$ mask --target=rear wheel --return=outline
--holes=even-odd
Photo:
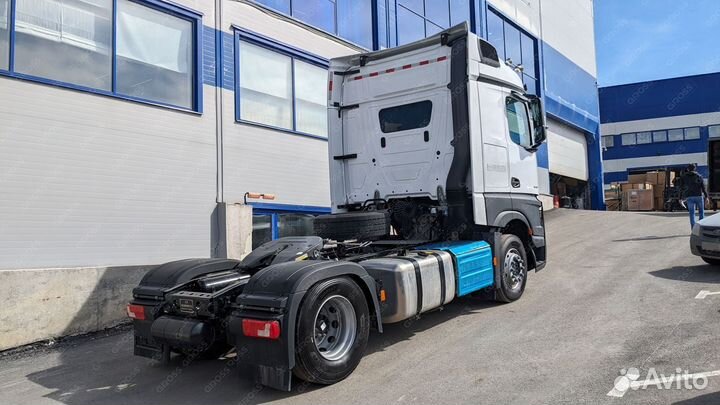
[[[384,211],[365,211],[363,212],[352,212],[319,216],[314,219],[314,229],[316,235],[325,238],[340,241],[355,239],[374,239],[383,237],[389,235],[390,225],[390,214]]]
[[[296,340],[296,365],[293,371],[299,378],[309,382],[328,385],[338,382],[350,375],[359,363],[366,349],[369,333],[370,319],[368,305],[363,292],[352,280],[346,277],[342,277],[321,282],[312,287],[303,300],[298,317]]]
[[[497,289],[497,300],[503,302],[511,302],[520,298],[524,291],[527,280],[527,257],[524,245],[516,235],[506,234],[501,236],[500,248],[498,258],[500,262],[500,284]]]
[[[711,265],[718,266],[720,266],[720,259],[707,257],[702,257],[703,260],[707,263]]]

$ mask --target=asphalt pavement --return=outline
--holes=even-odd
[[[720,404],[720,293],[720,268],[713,268],[688,252],[689,223],[684,214],[604,212],[557,210],[547,214],[549,261],[544,271],[530,274],[523,299],[507,305],[476,298],[463,298],[441,310],[424,315],[418,320],[387,326],[384,334],[372,333],[366,356],[351,377],[333,386],[323,387],[295,382],[294,392],[286,393],[254,385],[248,371],[236,366],[233,358],[205,361],[177,357],[166,367],[132,355],[132,334],[127,328],[107,334],[70,339],[54,346],[0,357],[0,404],[153,404],[157,405],[210,404],[398,404]]]

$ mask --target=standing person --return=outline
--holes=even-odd
[[[697,171],[697,165],[693,163],[688,166],[680,181],[682,193],[683,196],[686,200],[687,207],[689,212],[691,229],[695,224],[695,212],[696,206],[699,211],[699,217],[702,221],[704,217],[704,209],[705,201],[708,197],[702,176]]]

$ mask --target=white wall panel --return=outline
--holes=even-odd
[[[549,171],[553,173],[582,180],[588,180],[587,143],[585,135],[581,132],[553,120],[548,120],[548,137],[547,141],[548,147]]]
[[[547,43],[593,76],[597,77],[595,46],[593,0],[541,0],[542,30],[542,39]]]
[[[541,0],[488,0],[488,3],[507,16],[513,19],[513,21],[529,32],[537,37],[541,37],[540,20],[540,4]]]
[[[695,163],[701,166],[707,165],[707,153],[691,153],[687,154],[679,154],[659,156],[605,160],[603,162],[603,168],[606,173],[617,172],[625,172],[629,169],[652,167],[661,167],[677,165],[683,165]]]
[[[274,193],[277,200],[268,202],[282,204],[330,207],[327,141],[300,136],[247,124],[236,123],[233,108],[226,108],[223,115],[224,125],[223,148],[224,198],[226,202],[241,202],[246,192]],[[234,92],[224,90],[224,102],[226,106],[234,106]]]
[[[211,215],[215,205],[216,182],[214,112],[212,104],[214,89],[206,87],[204,116],[6,78],[0,78],[0,225],[0,269],[41,267],[151,264],[192,256],[210,256]]]
[[[720,112],[708,113],[669,117],[658,118],[652,119],[601,124],[601,135],[616,135],[624,133],[628,133],[657,130],[679,128],[698,126],[707,126],[720,124]]]

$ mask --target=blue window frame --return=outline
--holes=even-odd
[[[189,111],[202,112],[201,47],[202,14],[188,8],[158,0],[97,0],[93,1],[73,0],[0,0],[0,75],[139,102]]]
[[[539,69],[537,40],[532,36],[513,23],[499,12],[488,6],[487,11],[487,39],[497,50],[500,58],[513,66],[522,66],[522,71],[518,70],[518,74],[527,88],[528,93],[540,95],[539,79]]]
[[[312,218],[318,215],[327,214],[331,212],[330,208],[322,207],[285,205],[281,204],[275,204],[253,203],[253,239],[252,244],[254,249],[266,242],[283,237],[294,236],[304,236],[313,234]]]
[[[237,122],[286,131],[295,134],[325,140],[327,139],[327,71],[329,62],[325,59],[290,46],[282,44],[259,34],[235,27],[235,113]]]
[[[339,36],[353,43],[369,49],[373,49],[373,29],[372,4],[374,0],[255,0],[255,2],[279,12],[293,17],[308,24],[332,34]]]

